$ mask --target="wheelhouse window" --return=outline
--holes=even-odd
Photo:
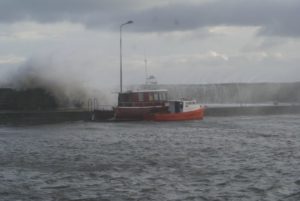
[[[153,101],[153,94],[151,93],[149,93],[149,102]]]
[[[166,93],[162,92],[160,93],[159,94],[159,99],[162,101],[168,100],[167,99]]]
[[[158,93],[154,93],[154,99],[155,101],[159,101],[159,97]]]
[[[139,102],[143,102],[144,100],[144,93],[138,93],[138,100]]]

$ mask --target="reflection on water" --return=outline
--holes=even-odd
[[[300,200],[300,116],[290,116],[277,116],[214,118],[207,118],[202,121],[164,123],[144,122],[116,123],[79,123],[25,127],[0,127],[0,200],[6,201],[25,200],[79,200],[83,201],[102,200],[231,200]]]

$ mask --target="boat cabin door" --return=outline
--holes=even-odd
[[[168,109],[170,113],[178,113],[183,111],[183,102],[179,101],[169,101],[168,105]]]
[[[182,112],[183,108],[183,103],[180,101],[176,101],[175,104],[175,113],[177,113]]]

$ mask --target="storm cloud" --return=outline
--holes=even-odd
[[[300,36],[300,28],[297,24],[297,20],[300,19],[300,2],[291,0],[286,1],[268,0],[263,1],[259,0],[246,1],[244,0],[227,0],[225,1],[214,1],[209,3],[189,5],[185,4],[175,4],[164,7],[150,9],[140,13],[132,18],[139,20],[143,26],[137,26],[138,29],[144,31],[162,31],[185,30],[190,30],[208,26],[218,26],[222,25],[229,26],[256,26],[260,27],[260,34],[286,36]]]
[[[0,82],[6,81],[13,72],[19,69],[32,72],[31,68],[26,68],[31,61],[41,61],[34,68],[43,81],[37,83],[57,83],[52,78],[69,81],[65,85],[72,86],[78,83],[91,91],[96,88],[104,89],[108,91],[117,91],[119,80],[119,25],[129,20],[133,20],[134,24],[124,27],[123,38],[123,60],[124,86],[144,83],[145,75],[145,59],[147,59],[148,74],[155,76],[159,83],[212,83],[245,82],[291,82],[300,80],[299,58],[300,38],[300,28],[297,21],[300,17],[300,0],[153,0],[4,0],[0,0],[0,58]],[[26,85],[22,81],[20,85]]]
[[[300,28],[297,24],[297,20],[300,19],[300,1],[296,0],[287,0],[283,1],[277,0],[228,0],[198,1],[186,1],[184,4],[183,1],[166,1],[162,4],[152,4],[146,1],[130,0],[83,0],[25,0],[0,0],[0,22],[5,23],[9,23],[23,21],[34,21],[42,23],[52,23],[64,21],[68,21],[82,24],[89,28],[116,30],[121,22],[127,20],[134,20],[136,24],[131,30],[138,32],[166,32],[192,30],[210,26],[218,26],[222,25],[229,26],[255,26],[260,28],[258,33],[263,35],[296,37],[300,36]]]

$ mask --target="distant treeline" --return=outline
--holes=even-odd
[[[196,99],[200,102],[205,103],[240,103],[238,104],[247,103],[264,103],[268,102],[279,103],[300,103],[300,81],[295,83],[239,83],[217,84],[186,85],[159,85],[155,88],[163,88],[169,90],[169,99],[186,98],[192,98]]]

